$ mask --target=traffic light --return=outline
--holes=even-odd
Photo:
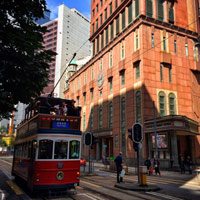
[[[87,132],[86,134],[85,132],[85,136],[84,139],[85,145],[91,145],[92,143],[92,133],[91,132]]]
[[[92,145],[98,143],[98,137],[96,137],[92,135]]]
[[[142,127],[142,125],[138,123],[135,123],[132,127],[132,138],[135,143],[139,143],[142,142],[143,138]]]

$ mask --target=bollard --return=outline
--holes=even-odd
[[[140,186],[147,186],[147,180],[146,176],[147,172],[147,167],[145,166],[139,166],[140,178]]]

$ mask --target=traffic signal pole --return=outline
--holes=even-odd
[[[91,160],[90,155],[91,143],[89,146],[89,173],[91,173]]]
[[[137,166],[138,180],[138,185],[140,185],[140,174],[139,170],[140,160],[140,146],[138,142],[137,146],[138,144],[137,157]]]

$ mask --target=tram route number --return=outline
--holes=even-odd
[[[70,122],[65,122],[57,121],[53,121],[53,125],[52,123],[53,128],[70,128]]]

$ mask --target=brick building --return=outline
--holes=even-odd
[[[144,135],[144,139],[142,145],[142,157],[144,158],[149,155],[153,158],[155,154],[154,117],[153,102],[155,102],[156,124],[158,154],[162,167],[169,167],[172,159],[175,167],[178,166],[178,160],[180,154],[184,156],[190,155],[195,163],[200,163],[200,130],[199,126],[200,120],[200,51],[198,43],[200,28],[200,15],[199,0],[183,0],[181,1],[169,0],[92,0],[91,11],[91,22],[90,39],[92,46],[92,59],[72,75],[69,81],[70,87],[65,92],[65,97],[75,98],[77,104],[82,106],[82,131],[92,131],[95,136],[98,137],[98,143],[93,147],[92,152],[93,158],[99,160],[104,156],[116,156],[120,150],[122,151],[125,162],[131,165],[136,158],[136,154],[133,149],[131,141],[128,138],[128,128],[131,128],[133,123],[138,122],[143,125]],[[87,155],[88,147],[83,145],[83,154]]]

